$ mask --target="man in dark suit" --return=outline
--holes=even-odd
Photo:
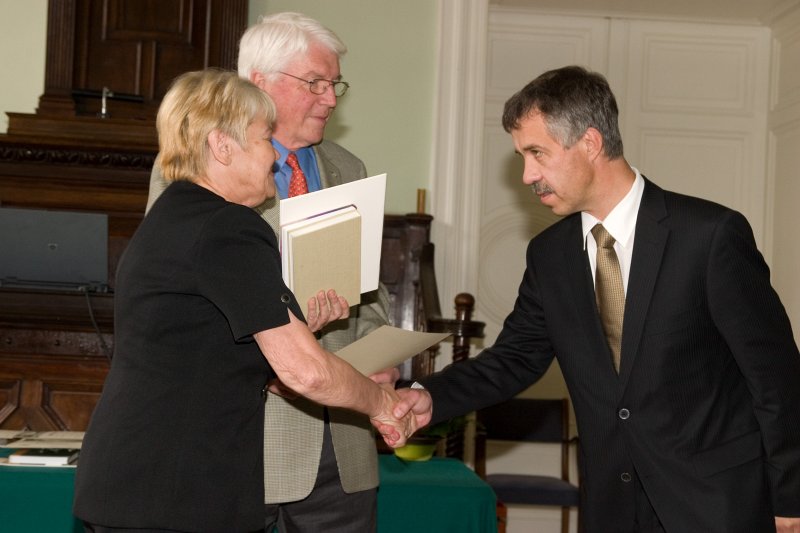
[[[368,417],[343,409],[329,409],[304,398],[286,398],[269,392],[265,409],[264,454],[267,533],[276,525],[280,533],[375,531],[378,476],[376,443]],[[289,197],[293,170],[288,161],[290,154],[294,154],[306,180],[306,190],[310,192],[367,177],[365,165],[359,158],[338,144],[323,138],[325,127],[337,104],[337,98],[345,94],[348,84],[341,80],[340,59],[348,50],[336,34],[316,20],[299,13],[283,12],[264,17],[245,32],[240,42],[238,64],[239,75],[248,79],[270,95],[278,111],[272,142],[279,155],[275,167],[275,179],[278,195],[256,209],[275,231],[279,230],[279,199]],[[331,323],[321,331],[320,343],[327,350],[335,352],[388,322],[389,295],[382,284],[378,290],[362,295],[361,304],[350,309],[350,318]],[[157,165],[151,176],[148,209],[164,190],[166,184]],[[380,375],[385,379],[393,374],[387,371]]]
[[[563,372],[575,409],[581,443],[582,518],[588,532],[737,532],[800,531],[800,359],[785,309],[771,286],[768,267],[756,247],[751,228],[741,214],[712,202],[664,191],[624,160],[615,99],[604,77],[579,67],[567,67],[544,73],[507,101],[502,120],[524,162],[523,180],[545,205],[564,218],[534,238],[527,249],[527,266],[514,307],[494,345],[475,358],[454,365],[401,392],[405,399],[394,415],[412,408],[419,424],[439,421],[509,399],[538,380],[556,356]],[[621,300],[616,307],[602,297],[609,286],[605,254],[614,254]],[[592,230],[599,223],[613,239],[598,246]]]

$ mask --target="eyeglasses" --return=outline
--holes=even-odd
[[[309,89],[313,94],[322,95],[327,91],[329,87],[333,87],[334,96],[341,97],[346,93],[349,87],[348,82],[322,79],[317,79],[307,80],[278,70],[279,73],[307,83]]]

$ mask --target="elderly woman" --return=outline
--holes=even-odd
[[[118,268],[115,301],[115,353],[104,388],[86,435],[76,477],[75,515],[84,520],[88,531],[254,531],[264,528],[264,497],[262,460],[264,392],[271,380],[322,404],[347,408],[369,415],[389,444],[401,445],[410,429],[390,417],[395,393],[374,383],[337,357],[321,349],[312,332],[333,319],[347,316],[348,305],[332,291],[320,294],[318,309],[310,309],[307,325],[296,299],[283,283],[275,234],[252,208],[276,193],[271,169],[277,155],[269,141],[275,110],[267,94],[233,73],[209,70],[179,76],[163,100],[157,119],[161,169],[170,183],[130,241]]]

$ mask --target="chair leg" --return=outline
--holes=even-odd
[[[562,521],[561,533],[569,533],[570,507],[562,507],[562,518],[561,523]]]

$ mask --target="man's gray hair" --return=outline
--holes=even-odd
[[[522,120],[535,114],[541,114],[550,135],[566,149],[572,147],[584,134],[591,127],[599,131],[603,138],[603,149],[606,156],[611,160],[623,157],[623,144],[618,124],[618,109],[616,101],[607,80],[601,74],[573,65],[545,72],[532,81],[506,102],[502,118],[503,127],[509,133],[518,128]]]
[[[340,58],[347,52],[347,48],[337,35],[317,21],[300,13],[292,12],[284,12],[260,17],[259,22],[248,28],[240,39],[238,62],[238,72],[241,77],[249,79],[252,72],[256,71],[271,76],[284,69],[288,63],[298,56],[306,53],[312,44],[319,44],[333,52]]]

